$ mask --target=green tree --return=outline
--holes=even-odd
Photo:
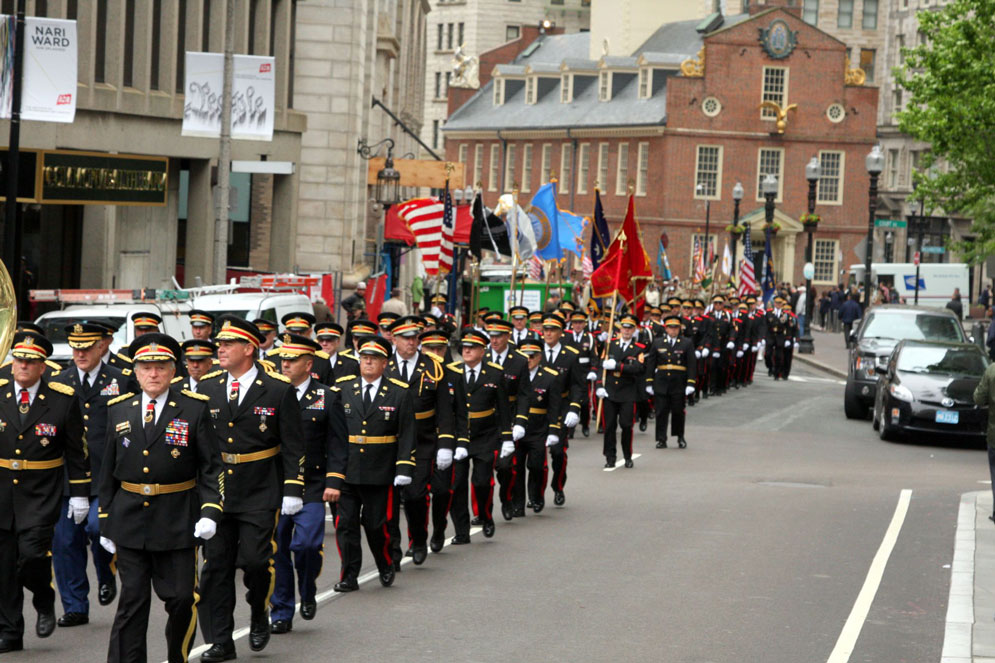
[[[922,172],[916,173],[917,198],[923,197],[927,208],[938,208],[973,219],[974,241],[958,243],[954,248],[970,262],[978,262],[995,253],[995,47],[995,0],[954,0],[941,9],[918,12],[919,28],[924,38],[917,47],[904,49],[904,66],[895,69],[896,83],[912,94],[905,109],[897,115],[900,129],[915,138],[930,143],[931,150],[923,155]]]

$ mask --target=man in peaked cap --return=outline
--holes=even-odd
[[[134,335],[136,340],[144,334],[153,333],[159,333],[162,322],[162,317],[153,312],[140,311],[133,314],[131,318]],[[131,353],[130,346],[125,346],[119,349],[119,355],[122,355],[126,360],[131,358]]]
[[[0,504],[0,653],[22,650],[24,623],[22,613],[25,587],[32,592],[32,602],[37,611],[36,634],[43,639],[55,630],[55,593],[51,583],[52,569],[49,554],[54,529],[59,518],[67,517],[81,525],[88,516],[91,475],[81,414],[73,388],[45,379],[45,361],[52,353],[52,345],[44,336],[31,331],[14,334],[11,379],[0,379],[0,387],[6,387],[0,402]],[[69,478],[70,495],[67,512],[63,507],[63,483],[65,475]]]
[[[685,431],[685,401],[695,393],[697,363],[693,345],[690,339],[681,335],[681,322],[678,316],[671,315],[664,320],[666,335],[655,340],[647,356],[645,384],[645,390],[655,398],[656,416],[656,448],[667,448],[667,419],[671,419],[671,432],[678,440],[679,448],[686,448]]]
[[[512,324],[498,317],[489,320],[487,329],[490,341],[487,358],[491,363],[501,366],[505,391],[513,413],[521,385],[527,373],[527,359],[514,351],[510,344],[510,335],[512,331]],[[516,476],[521,469],[524,481],[524,468],[517,467],[515,455],[508,455],[496,461],[496,472],[500,488],[501,511],[505,520],[511,520],[513,516],[513,486],[517,480]]]
[[[517,347],[526,340],[531,339],[538,340],[538,335],[528,329],[529,312],[527,307],[521,306],[512,306],[509,311],[509,317],[513,328],[511,331],[510,341],[513,346]]]
[[[562,342],[564,320],[556,314],[549,314],[543,318],[543,346],[544,364],[556,370],[560,377],[563,402],[560,412],[561,420],[556,421],[560,426],[560,435],[551,434],[546,438],[550,453],[552,469],[551,483],[554,494],[554,504],[561,507],[565,502],[565,485],[566,481],[568,438],[569,430],[580,422],[580,410],[586,383],[586,372],[579,360],[579,350],[572,346]],[[544,503],[544,492],[540,503],[533,503],[533,508]]]
[[[596,393],[603,403],[604,419],[604,452],[607,468],[615,468],[617,443],[616,430],[620,426],[622,431],[621,444],[625,467],[633,468],[632,444],[635,402],[644,397],[642,383],[645,370],[646,347],[634,339],[639,320],[633,315],[625,313],[620,320],[621,330],[619,337],[609,342],[605,357],[600,363],[601,370],[597,376]]]
[[[264,318],[257,318],[252,321],[263,336],[258,353],[258,359],[262,360],[266,360],[268,351],[276,347],[278,327],[275,323]]]
[[[198,388],[199,381],[208,373],[212,371],[214,357],[217,351],[217,346],[212,342],[208,340],[189,339],[181,344],[181,355],[185,364],[187,376],[179,378],[180,388],[189,390],[196,393]]]
[[[200,340],[209,340],[213,332],[213,328],[215,317],[214,315],[206,311],[198,309],[193,309],[188,313],[191,326],[191,334],[193,339]]]
[[[315,338],[319,345],[323,354],[327,357],[326,362],[328,367],[326,376],[327,384],[332,385],[354,379],[359,375],[358,362],[343,346],[342,339],[345,330],[338,324],[333,322],[316,323],[315,330]]]
[[[570,331],[564,333],[563,338],[566,343],[571,345],[579,351],[578,361],[588,383],[593,384],[597,376],[594,368],[598,358],[595,339],[593,335],[586,330],[587,316],[583,311],[577,310],[572,313],[570,319]],[[589,389],[585,383],[582,393],[582,398],[580,410],[580,423],[583,435],[588,438],[589,434],[591,403]]]
[[[290,312],[281,317],[281,323],[286,330],[292,333],[310,337],[311,330],[316,320],[314,315],[309,312]]]

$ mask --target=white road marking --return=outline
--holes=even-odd
[[[604,468],[603,471],[606,472],[611,472],[619,468],[624,466],[624,459],[622,460],[616,461],[615,466],[611,468]],[[642,454],[634,453],[632,457],[634,460],[640,458]]]
[[[847,381],[833,378],[826,378],[811,376],[804,377],[794,376],[789,376],[787,380],[791,381],[807,383],[827,383],[832,384],[845,385]]]
[[[862,587],[834,648],[826,663],[845,663],[849,661],[882,579],[887,563],[896,543],[908,511],[912,493],[912,489],[902,489],[893,516],[878,550],[874,557]]]
[[[319,605],[344,596],[345,593],[336,592],[332,588],[316,594],[316,603]],[[379,573],[376,569],[360,576],[357,581],[360,586],[375,579],[379,579]],[[210,644],[203,644],[191,650],[188,658],[192,660],[199,657],[210,648]],[[232,636],[233,642],[246,637],[249,633],[249,626],[234,630]],[[405,556],[400,563],[404,566],[413,563],[413,559]],[[483,531],[481,527],[475,527],[470,530],[471,537]],[[451,546],[451,538],[448,538],[444,544],[444,548]],[[300,603],[297,602],[294,609],[295,615],[300,609]],[[169,663],[167,660],[161,663]]]

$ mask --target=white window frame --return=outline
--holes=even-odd
[[[819,0],[803,0],[802,20],[813,26],[817,26],[818,22],[819,6]],[[814,20],[810,21],[805,18],[806,14],[810,16],[814,13]]]
[[[525,82],[525,103],[528,105],[534,105],[536,102],[536,85],[537,81],[535,76],[527,76]]]
[[[844,199],[845,165],[846,152],[839,150],[820,150],[818,154],[823,175],[826,171],[822,164],[824,155],[829,154],[835,154],[839,155],[839,172],[837,176],[837,195],[835,200],[824,199],[822,196],[822,179],[829,179],[824,176],[821,177],[817,187],[816,200],[818,205],[842,205]]]
[[[590,165],[590,159],[591,143],[580,143],[578,153],[578,167],[576,192],[583,195],[588,193],[588,184]]]
[[[598,144],[598,172],[597,188],[602,192],[607,192],[608,163],[610,148],[610,143],[602,142]]]
[[[573,151],[573,144],[569,142],[561,143],[560,176],[558,180],[558,193],[568,193],[570,189],[571,179],[573,175],[572,163]]]
[[[513,187],[515,182],[515,174],[516,144],[508,144],[506,148],[505,163],[504,186],[507,191],[509,187]]]
[[[898,185],[899,177],[899,172],[900,150],[896,148],[889,148],[887,152],[887,188],[893,189]]]
[[[598,94],[600,102],[607,102],[611,100],[612,94],[612,72],[610,71],[602,70],[599,74],[599,89]]]
[[[458,148],[458,160],[464,167],[464,179],[469,171],[469,145],[466,143],[461,143]]]
[[[488,190],[493,192],[497,190],[498,184],[498,170],[500,166],[500,146],[497,144],[492,144],[490,148],[488,179]]]
[[[560,97],[560,102],[566,104],[572,102],[573,96],[573,74],[561,74],[560,83],[561,94]]]
[[[530,192],[531,190],[532,167],[533,153],[533,144],[529,143],[523,144],[523,152],[522,161],[523,165],[522,174],[523,172],[520,191],[525,192]]]
[[[624,196],[628,194],[629,150],[629,142],[620,142],[617,146],[616,181],[615,193],[620,196]]]
[[[756,202],[765,202],[765,198],[762,192],[761,179],[761,171],[762,157],[765,152],[776,152],[780,154],[779,159],[779,167],[776,175],[778,183],[778,192],[774,202],[780,203],[782,201],[784,185],[785,148],[777,148],[763,147],[758,149],[757,155]]]
[[[813,284],[826,285],[834,285],[838,282],[839,266],[839,246],[840,240],[829,238],[815,238],[813,248],[813,264],[816,268],[815,275],[819,275],[818,266],[820,262],[828,262],[817,260],[820,254],[819,247],[820,243],[824,245],[829,244],[832,248],[831,258],[832,264],[830,278],[825,280],[813,278]]]
[[[500,77],[495,77],[493,80],[494,85],[493,92],[493,106],[500,106],[504,104],[505,86],[505,80]]]
[[[474,181],[470,183],[473,187],[482,186],[483,176],[483,153],[484,147],[480,144],[476,144],[474,152]]]
[[[653,69],[649,67],[643,67],[639,69],[638,82],[638,99],[648,99],[652,96],[653,74]]]
[[[788,97],[789,68],[781,66],[764,66],[762,71],[761,102],[769,99],[776,102],[783,109],[786,105]],[[783,71],[784,76],[783,81],[783,90],[779,100],[772,96],[768,96],[767,85],[767,75],[769,71],[774,71],[776,70]],[[776,121],[776,114],[765,108],[760,110],[760,116],[762,120],[771,121]]]
[[[695,156],[695,167],[693,187],[693,198],[699,200],[721,200],[723,165],[724,149],[723,145],[704,144],[696,145]],[[713,195],[699,194],[697,188],[700,181],[700,172],[699,167],[701,160],[701,149],[717,149],[717,159],[716,182],[715,192]]]
[[[552,144],[542,144],[541,151],[541,186],[547,183],[551,180],[552,170]]]
[[[637,148],[637,169],[635,191],[635,195],[642,197],[647,195],[647,187],[649,163],[649,142],[639,142]]]

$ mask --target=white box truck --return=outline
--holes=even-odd
[[[919,305],[942,308],[949,302],[955,289],[959,289],[963,301],[965,314],[968,310],[969,296],[969,265],[962,263],[924,263],[919,266]],[[915,298],[916,266],[912,263],[872,263],[872,284],[874,288],[883,282],[896,289],[906,303],[912,304]],[[861,285],[864,281],[865,266],[857,263],[849,268],[851,285]]]

